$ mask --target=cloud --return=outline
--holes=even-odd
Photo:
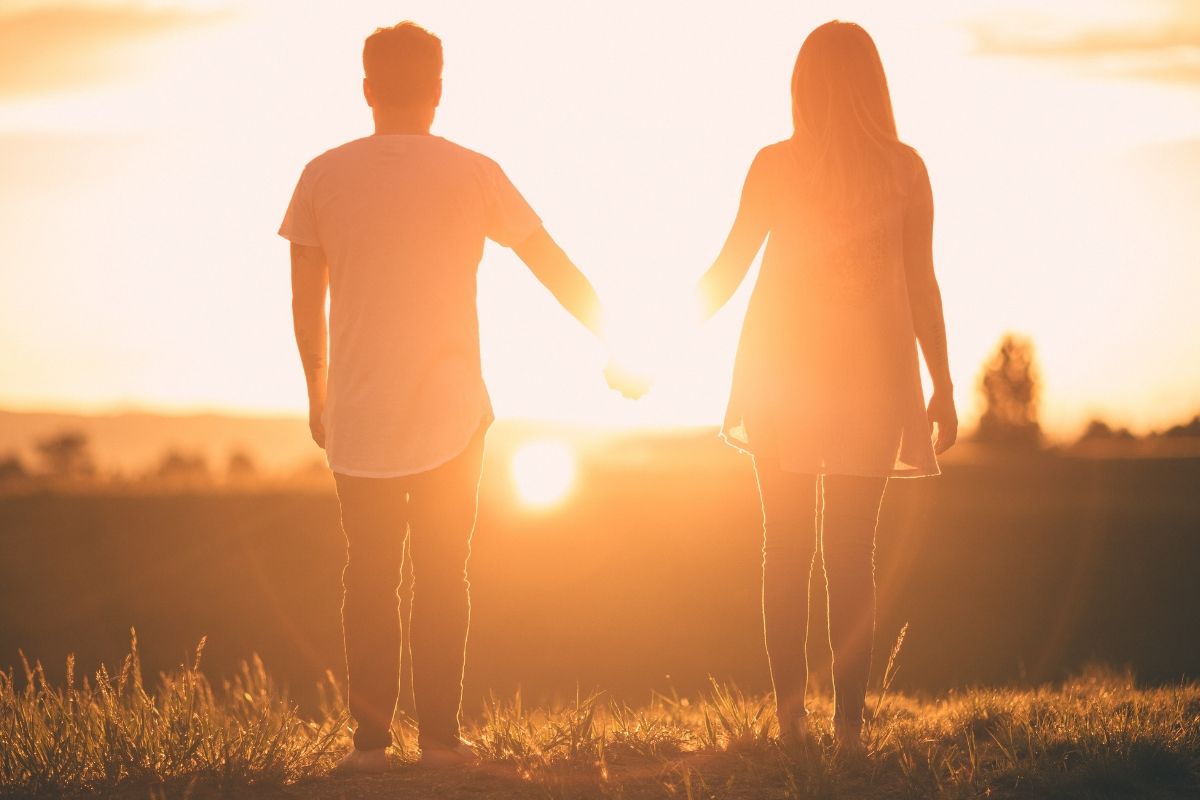
[[[166,34],[210,23],[225,16],[223,12],[194,10],[167,6],[150,7],[134,3],[104,4],[74,0],[70,2],[28,5],[0,13],[0,100],[93,86],[121,76],[130,68],[129,48]]]
[[[1200,83],[1200,3],[1193,0],[1161,0],[1157,3],[1142,3],[1128,8],[1138,12],[1130,18],[1105,23],[1052,17],[1042,14],[1010,14],[975,20],[967,26],[974,39],[976,53],[984,55],[1053,59],[1073,62],[1105,72],[1160,81]]]
[[[977,51],[985,54],[1078,57],[1143,53],[1180,48],[1200,48],[1200,19],[1189,25],[1179,24],[1129,28],[1090,28],[1076,29],[1035,26],[1020,28],[1016,26],[988,25],[973,26]]]

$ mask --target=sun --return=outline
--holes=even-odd
[[[576,469],[576,457],[567,444],[558,440],[540,440],[527,443],[520,447],[512,457],[512,473],[518,494],[523,502],[532,506],[548,506],[559,502],[566,496],[574,482]]]

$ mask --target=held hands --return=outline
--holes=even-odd
[[[646,344],[641,337],[641,331],[626,318],[606,324],[604,337],[608,352],[608,360],[604,370],[605,379],[609,387],[627,399],[636,400],[644,396],[653,385],[656,371],[647,356]]]
[[[608,363],[604,371],[605,378],[609,387],[618,392],[625,398],[635,400],[639,399],[645,395],[653,385],[653,378],[647,373],[631,369],[625,366],[614,356],[610,356]]]
[[[935,389],[929,401],[927,415],[932,429],[936,425],[935,453],[939,455],[947,451],[956,441],[958,429],[958,418],[951,389],[941,390]]]
[[[701,320],[699,304],[688,297],[681,303],[677,297],[665,292],[658,294],[652,293],[640,303],[625,302],[609,309],[606,318],[603,337],[608,349],[608,360],[604,373],[608,386],[629,399],[639,399],[649,391],[658,376],[676,360],[685,343]]]

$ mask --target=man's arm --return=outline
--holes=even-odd
[[[602,338],[604,334],[600,302],[592,285],[543,227],[539,227],[535,232],[512,249],[536,277],[566,310],[596,336]]]
[[[940,454],[953,445],[957,436],[958,423],[948,359],[947,341],[940,289],[934,270],[932,251],[933,201],[927,173],[921,162],[916,179],[911,205],[906,214],[904,236],[904,252],[906,279],[914,331],[933,382],[933,390],[928,409],[929,421],[937,425],[936,451]]]
[[[325,448],[325,432],[322,419],[326,399],[328,366],[328,337],[326,311],[326,299],[329,281],[328,265],[323,250],[319,247],[299,245],[292,243],[291,248],[292,304],[295,337],[305,375],[309,404],[309,423],[312,436],[317,445]]]
[[[566,310],[603,342],[607,336],[600,302],[593,287],[542,226],[513,249],[535,276],[551,293]],[[628,372],[618,365],[615,357],[611,355],[605,374],[610,386],[630,398],[641,397],[649,387],[648,379]]]

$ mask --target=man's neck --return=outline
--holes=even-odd
[[[433,115],[424,110],[375,108],[373,113],[376,135],[429,135]]]

